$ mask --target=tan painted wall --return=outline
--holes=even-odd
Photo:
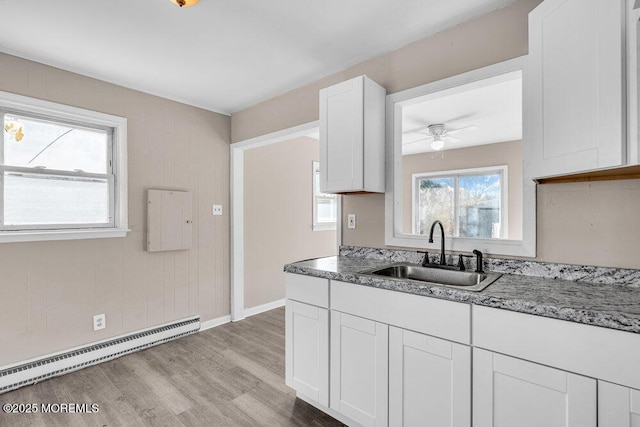
[[[312,162],[319,160],[319,145],[317,140],[305,137],[247,150],[244,155],[245,260],[245,307],[249,308],[285,298],[285,290],[283,264],[303,259],[335,255],[337,248],[335,231],[312,231]]]
[[[366,74],[392,93],[523,55],[527,54],[527,15],[541,0],[522,0],[512,5],[418,41],[400,49],[372,59],[234,114],[232,118],[232,141],[238,141],[318,119],[318,90],[361,74]],[[640,268],[640,236],[634,215],[640,211],[640,184],[636,181],[612,181],[593,184],[553,184],[538,186],[538,229],[537,233],[538,259],[546,261],[636,268]],[[343,227],[343,244],[379,247],[384,247],[384,195],[367,195],[343,196],[343,219],[345,225],[347,213],[357,213],[357,229],[352,230]]]
[[[229,221],[227,215],[213,218],[210,205],[217,203],[229,207],[229,161],[230,117],[217,114],[0,53],[0,90],[108,113],[128,118],[129,224],[131,231],[126,238],[0,244],[0,365],[22,360],[84,344],[196,314],[207,320],[229,314]],[[150,188],[184,189],[192,192],[194,200],[194,223],[193,250],[149,253],[144,250],[146,220],[145,191]],[[92,331],[92,315],[106,313],[106,329],[96,332]]]
[[[613,266],[632,268],[640,268],[640,227],[637,222],[640,215],[640,180],[605,181],[586,183],[556,184],[537,185],[538,258],[550,261],[572,263],[584,263],[590,265]]]
[[[522,145],[521,141],[513,141],[465,148],[434,153],[424,153],[406,156],[402,157],[403,195],[403,227],[405,233],[412,233],[412,173],[431,172],[503,165],[507,165],[508,215],[508,238],[518,240],[522,238]]]
[[[514,4],[420,40],[399,49],[363,62],[347,69],[248,108],[232,115],[232,141],[236,142],[315,120],[319,118],[319,90],[342,81],[364,74],[386,88],[388,94],[396,92],[527,54],[527,15],[542,0],[522,0]]]

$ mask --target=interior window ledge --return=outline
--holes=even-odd
[[[132,230],[123,228],[107,228],[103,229],[49,230],[0,231],[0,243],[17,242],[45,241],[62,240],[91,239],[100,238],[119,238],[126,237],[127,232]]]
[[[327,224],[319,225],[317,224],[312,226],[312,231],[334,231],[338,228],[337,227],[335,223],[331,224]]]

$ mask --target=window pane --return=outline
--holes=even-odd
[[[422,178],[418,179],[418,208],[416,221],[417,227],[416,233],[421,234],[427,234],[433,221],[440,220],[443,224],[446,234],[449,236],[453,235],[454,227],[454,202],[455,204],[454,189],[455,181],[453,177],[444,177],[442,178]]]
[[[479,238],[499,238],[501,234],[500,232],[501,206],[501,174],[488,174],[490,175],[462,176],[459,179],[459,201],[460,205],[459,214],[459,232],[460,237]]]
[[[48,169],[53,169],[71,171],[78,169],[86,172],[99,173],[107,173],[108,145],[108,135],[105,130],[89,129],[61,123],[57,123],[11,114],[6,114],[4,120],[4,159],[5,165],[25,167],[44,167]]]
[[[107,180],[81,181],[29,175],[23,176],[5,173],[4,200],[4,215],[5,225],[87,224],[109,224],[109,188]]]
[[[335,223],[337,220],[337,205],[336,198],[335,197],[331,198],[317,198],[317,221],[319,224],[328,223]]]

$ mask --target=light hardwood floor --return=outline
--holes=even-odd
[[[133,426],[137,425],[172,426],[338,426],[342,424],[313,407],[295,397],[295,392],[284,384],[284,308],[279,308],[238,322],[224,325],[98,365],[0,395],[0,406],[9,403],[97,403],[100,411],[90,414],[7,414],[0,412],[0,426]]]

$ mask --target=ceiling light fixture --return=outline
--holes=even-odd
[[[433,136],[433,141],[431,141],[431,148],[437,151],[442,150],[444,147],[444,141],[443,141],[441,136],[437,134]]]
[[[434,150],[438,151],[443,149],[445,144],[440,135],[437,134],[433,136],[434,140],[430,143],[431,148]]]
[[[428,127],[429,132],[434,140],[430,143],[431,149],[438,151],[443,149],[445,144],[442,138],[446,133],[445,128],[443,124],[433,124]]]
[[[169,0],[173,3],[177,5],[182,8],[183,7],[187,7],[192,6],[198,3],[200,1],[198,0]]]

